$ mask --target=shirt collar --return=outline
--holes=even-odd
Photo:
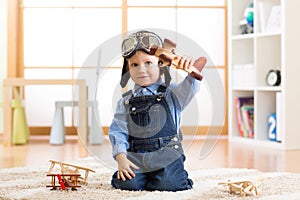
[[[152,94],[156,94],[158,89],[161,84],[163,84],[163,82],[161,78],[161,76],[157,81],[149,86],[145,87],[141,86],[137,84],[135,84],[134,89],[134,96],[146,95],[151,94],[152,91]]]

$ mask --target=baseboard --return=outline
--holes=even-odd
[[[225,127],[219,126],[182,126],[181,129],[183,134],[192,136],[197,135],[203,136],[210,135],[229,135],[227,134],[227,130]],[[30,134],[33,135],[49,135],[51,130],[51,127],[30,127]],[[76,135],[77,133],[76,127],[66,127],[66,135]],[[102,129],[104,134],[107,135],[108,133],[109,127],[107,126],[103,126]]]
[[[42,127],[38,126],[40,127],[29,127],[30,135],[50,135],[51,129],[51,127]],[[65,127],[66,129],[66,135],[77,135],[77,131],[76,127]]]

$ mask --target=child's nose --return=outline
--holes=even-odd
[[[142,64],[142,65],[139,66],[139,71],[141,72],[145,72],[146,70],[146,66]]]

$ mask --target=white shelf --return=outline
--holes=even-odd
[[[231,142],[233,142],[241,144],[241,143],[249,145],[257,146],[261,146],[273,149],[284,149],[284,145],[282,143],[274,142],[275,141],[262,140],[247,138],[245,138],[237,136],[232,136],[234,137],[230,137],[229,140]]]
[[[264,37],[277,36],[281,36],[281,32],[267,32],[263,33],[258,33],[257,32],[256,37]]]
[[[256,89],[253,87],[241,87],[235,86],[237,87],[233,87],[232,90],[237,91],[253,91]]]
[[[238,40],[251,39],[255,38],[255,35],[253,34],[242,34],[240,35],[236,35],[232,36],[232,40]]]
[[[228,94],[228,113],[229,141],[252,145],[258,145],[266,148],[285,149],[300,149],[300,136],[297,132],[299,125],[298,118],[299,120],[300,106],[299,102],[300,96],[300,90],[297,89],[297,85],[300,85],[299,71],[300,45],[300,35],[296,33],[298,29],[295,25],[300,16],[299,8],[300,6],[300,1],[274,0],[230,0],[228,3],[228,23],[229,27],[228,58],[229,75]],[[235,99],[239,97],[248,97],[251,96],[254,98],[254,138],[245,138],[240,135],[237,119]],[[276,113],[276,110],[280,110],[281,114],[280,126],[282,127],[281,143],[270,141],[268,138],[268,118],[272,113]],[[239,25],[244,16],[244,10],[252,1],[254,4],[254,33],[246,34],[242,34]],[[264,28],[263,24],[267,25],[269,16],[273,6],[280,6],[280,12],[279,19],[281,24],[278,27],[275,20],[275,29],[270,29]],[[279,69],[281,72],[281,84],[278,86],[268,86],[266,82],[266,76],[270,69]],[[281,97],[280,104],[277,96],[280,91]],[[268,30],[276,30],[271,32],[265,32]],[[261,12],[262,6],[265,10]]]
[[[232,36],[232,40],[241,40],[250,39],[262,37],[266,37],[281,36],[281,32],[266,32],[262,33],[258,33],[244,34],[234,35]]]
[[[282,90],[280,86],[273,86],[275,87],[269,86],[260,86],[262,87],[257,87],[257,90],[260,91],[269,91],[280,92]]]
[[[245,87],[233,86],[232,89],[234,91],[271,91],[278,92],[282,91],[281,87],[279,86],[275,86],[273,87],[269,86],[253,87],[255,86],[251,87]]]

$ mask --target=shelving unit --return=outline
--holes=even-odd
[[[241,142],[247,144],[252,144],[259,145],[270,148],[287,149],[300,149],[300,133],[298,133],[300,108],[300,91],[297,86],[300,85],[300,69],[299,65],[300,51],[300,34],[296,25],[300,15],[300,1],[274,0],[230,0],[228,3],[228,20],[229,39],[228,43],[229,77],[229,97],[228,102],[229,124],[229,142]],[[235,99],[238,97],[247,97],[250,96],[254,97],[254,138],[247,138],[240,136],[236,111]],[[271,113],[275,113],[280,107],[280,121],[277,121],[279,127],[282,134],[281,142],[270,141],[268,135],[268,118]],[[253,33],[241,34],[240,22],[244,17],[244,11],[252,1],[254,4],[254,26]],[[280,6],[280,29],[270,31],[266,28],[269,18],[272,6]],[[267,72],[272,69],[278,69],[281,73],[281,84],[278,86],[268,86],[266,80]],[[279,91],[281,94],[280,102],[276,96]]]

